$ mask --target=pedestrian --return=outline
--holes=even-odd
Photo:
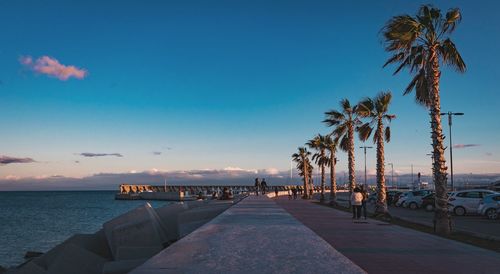
[[[297,198],[297,194],[298,190],[297,187],[293,187],[292,189],[293,199],[296,200]]]
[[[291,200],[292,198],[292,192],[290,187],[289,186],[287,187],[288,193],[288,199]]]
[[[367,218],[367,207],[368,197],[368,193],[365,187],[363,186],[361,186],[361,193],[363,197],[362,204],[361,208],[362,207],[363,214],[365,221]]]
[[[261,184],[262,194],[265,195],[266,193],[267,188],[267,184],[265,180],[265,178],[263,178]]]
[[[274,188],[275,193],[275,197],[278,197],[278,192],[279,194],[278,188],[276,185]]]
[[[255,188],[256,196],[259,196],[260,185],[261,185],[258,178],[255,178]]]
[[[360,219],[361,215],[361,208],[363,197],[363,196],[360,189],[357,187],[355,187],[353,192],[351,195],[351,204],[353,212],[353,219]]]

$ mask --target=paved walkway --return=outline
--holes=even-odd
[[[130,273],[137,274],[170,273],[318,273],[365,273],[362,269],[337,251],[320,237],[293,217],[269,198],[261,195],[248,197],[230,208],[211,221],[167,248]]]
[[[385,223],[370,219],[366,222],[353,222],[351,214],[320,205],[304,200],[290,200],[286,197],[280,197],[274,200],[297,219],[324,239],[337,250],[350,259],[369,273],[498,273],[500,269],[500,254],[495,252],[398,226],[389,225]]]

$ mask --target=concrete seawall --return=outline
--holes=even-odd
[[[315,273],[365,273],[362,269],[337,251],[316,234],[299,222],[265,195],[248,197],[201,227],[164,250],[130,273],[136,274],[175,273]],[[273,196],[274,192],[268,195]]]

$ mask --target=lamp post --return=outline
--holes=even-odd
[[[457,116],[463,116],[464,114],[465,113],[458,112],[454,113],[454,112],[449,111],[446,113],[439,113],[442,115],[448,115],[449,133],[449,140],[450,146],[449,144],[450,150],[450,164],[451,178],[450,176],[451,182],[451,189],[453,192],[454,188],[453,171],[453,165],[452,146],[452,116],[456,115]]]
[[[388,163],[386,164],[391,166],[391,182],[393,189],[394,187],[394,174],[393,169],[394,171],[393,167],[393,163]]]
[[[374,147],[368,146],[362,146],[359,148],[363,148],[364,150],[364,186],[366,190],[367,186],[367,170],[366,159],[366,155],[367,149],[370,149]]]

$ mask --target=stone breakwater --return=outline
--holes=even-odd
[[[157,186],[147,185],[121,184],[119,187],[119,192],[115,195],[115,199],[120,200],[155,200],[178,201],[187,201],[196,199],[197,196],[206,197],[210,197],[215,193],[217,197],[220,197],[224,189],[228,189],[232,194],[237,195],[256,192],[256,186],[240,185],[220,185],[204,186],[182,185]],[[273,185],[265,187],[267,192],[282,191],[287,191],[293,188],[303,189],[303,185]],[[315,186],[313,191],[320,192],[320,186]],[[328,186],[325,186],[326,191],[330,189]]]
[[[155,209],[148,204],[139,207],[113,219],[103,224],[102,229],[92,234],[76,234],[41,256],[29,260],[15,268],[7,269],[4,273],[31,274],[114,274],[127,273],[167,247],[211,220],[245,196],[240,196],[231,201],[211,200],[199,200],[171,204]]]

